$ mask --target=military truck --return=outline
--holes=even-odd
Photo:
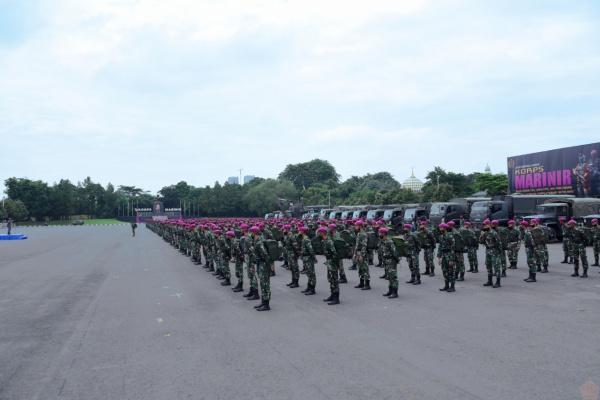
[[[596,198],[574,198],[554,197],[547,200],[542,204],[538,206],[538,210],[537,214],[525,216],[524,219],[529,221],[534,218],[538,219],[540,223],[550,228],[552,234],[557,240],[562,240],[562,231],[559,222],[559,217],[566,217],[566,220],[573,219],[580,223],[584,222],[584,217],[594,214],[600,214],[600,199]]]
[[[467,204],[464,202],[435,202],[431,204],[429,216],[430,222],[435,226],[441,223],[442,221],[447,222],[451,221],[459,222],[461,217],[466,216],[467,212]]]

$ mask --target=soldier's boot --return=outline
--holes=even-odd
[[[421,273],[417,272],[415,278],[415,282],[414,280],[413,285],[420,285],[421,283],[420,274]]]
[[[415,281],[415,274],[413,273],[411,273],[411,278],[410,280],[405,282],[405,283],[409,284],[413,284]]]
[[[569,256],[565,255],[563,261],[562,259],[561,263],[565,264],[569,263],[568,257]]]
[[[398,296],[398,290],[399,289],[395,288],[391,291],[393,292],[387,297],[391,299],[393,298],[397,298]]]
[[[575,264],[574,269],[574,273],[570,275],[572,276],[570,277],[578,277],[579,275],[579,268],[578,264]]]
[[[339,296],[339,292],[332,295],[332,299],[328,302],[328,305],[335,305],[340,304]]]
[[[222,272],[221,275],[220,273],[218,277],[217,275],[217,279],[219,280],[222,280],[226,279],[224,275],[223,274]]]
[[[455,283],[453,280],[450,284],[449,288],[448,288],[447,292],[455,292]]]
[[[528,278],[524,279],[525,282],[536,282],[536,274],[530,272]]]
[[[354,262],[351,267],[350,266],[349,270],[357,270],[357,266]]]
[[[252,296],[253,292],[253,290],[250,286],[249,291],[249,292],[244,294],[243,297],[249,298],[248,297]]]
[[[253,306],[256,310],[257,309],[263,305],[264,304],[264,300],[261,299],[261,300],[260,304]]]
[[[465,272],[460,272],[459,276],[457,280],[458,281],[462,281],[466,280],[464,278]]]
[[[213,265],[210,265],[208,269],[209,272],[214,272],[215,270]]]
[[[569,264],[573,264],[574,263],[573,258],[574,257],[570,257],[569,260]]]
[[[470,273],[474,272],[474,270],[472,266],[471,265],[469,270],[466,271]]]
[[[287,284],[285,285],[289,287],[293,284],[293,280]]]
[[[382,296],[386,296],[385,297],[389,296],[393,293],[393,289],[390,287],[388,287],[388,292],[383,294]]]
[[[587,272],[588,268],[589,267],[583,267],[583,272],[581,276],[581,278],[587,278],[588,276]]]
[[[374,264],[372,259],[369,259],[368,261],[368,265],[373,266]]]
[[[439,289],[441,291],[448,291],[449,287],[449,281],[447,280],[445,280],[445,285],[444,287]]]
[[[516,262],[512,262],[510,268],[511,269],[517,269],[517,264]]]
[[[253,295],[247,298],[247,300],[259,300],[260,298],[257,288],[253,290]]]
[[[214,266],[212,270],[210,270],[214,273],[212,275],[216,276],[221,274],[221,271],[217,269],[216,271],[214,268]]]
[[[389,279],[387,277],[387,273],[383,273],[385,274],[379,277],[381,279]]]
[[[600,256],[594,256],[595,260],[595,262],[591,265],[594,266],[600,266],[599,261]]]
[[[537,272],[541,272],[542,270],[541,266],[538,265],[537,268],[536,272],[537,270]]]
[[[493,276],[489,274],[488,273],[488,278],[487,282],[482,286],[492,286],[492,278]]]
[[[543,273],[548,273],[548,267],[547,265],[543,267],[542,272]]]
[[[302,290],[301,293],[306,293],[310,290],[310,286],[308,283],[306,289]]]
[[[430,271],[429,277],[430,275],[430,277],[434,277],[435,275],[434,268],[432,267]]]
[[[243,284],[240,280],[237,285],[233,288],[232,289],[233,292],[242,292],[243,290]]]
[[[459,272],[458,269],[456,269],[454,275],[454,280],[457,280],[459,276]]]
[[[501,277],[506,277],[506,270],[503,270],[501,273]]]
[[[332,300],[334,296],[334,294],[332,293],[329,294],[331,295],[327,298],[322,300],[325,302],[328,302]]]
[[[358,285],[354,286],[354,288],[363,288],[364,286],[364,278],[363,280],[361,277],[360,282]]]
[[[280,266],[285,269],[286,269],[290,270],[289,269],[287,262],[284,263]]]
[[[266,300],[260,307],[255,310],[260,311],[268,311],[270,310],[269,301],[270,300]]]
[[[473,271],[473,273],[478,273],[479,271],[478,272],[478,267],[476,266]]]
[[[341,284],[345,284],[348,283],[347,279],[345,274],[341,274],[339,279],[339,283]]]
[[[365,279],[363,288],[360,289],[363,290],[371,290],[370,284],[370,280],[369,279]]]
[[[424,275],[428,275],[430,274],[430,270],[429,267],[426,267],[426,269],[424,273]]]
[[[309,290],[304,294],[307,295],[314,295],[316,294],[315,290],[315,286],[309,286]]]
[[[229,278],[225,278],[223,282],[221,282],[221,286],[231,286],[231,283]]]
[[[499,277],[496,277],[496,281],[494,285],[493,284],[493,288],[497,288],[501,287],[501,277],[497,276]]]
[[[294,280],[292,283],[293,284],[288,287],[292,288],[296,288],[299,287],[298,280]]]

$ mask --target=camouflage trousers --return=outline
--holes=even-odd
[[[391,259],[389,260],[383,259],[383,262],[389,284],[389,288],[393,289],[397,289],[399,285],[398,284],[398,264],[395,260]]]
[[[569,240],[563,237],[562,246],[563,253],[565,261],[566,259],[567,261],[570,256],[571,258],[570,249],[571,245]]]
[[[310,257],[303,257],[302,259],[303,263],[303,267],[306,272],[306,273],[308,280],[308,286],[314,287],[316,284],[315,264],[313,259]]]
[[[455,252],[455,272],[456,274],[463,273],[465,272],[464,253],[462,252]]]
[[[588,267],[588,262],[587,257],[586,248],[585,244],[573,244],[571,247],[571,254],[573,258],[575,266],[577,267],[579,266],[579,262],[581,259],[581,264],[586,270]]]
[[[331,293],[339,293],[339,270],[338,266],[340,261],[336,259],[329,259],[326,261],[327,271],[327,277],[330,287]]]
[[[358,271],[359,278],[365,280],[370,280],[369,265],[368,267],[366,255],[367,256],[366,252],[364,252],[357,255],[359,259],[357,263]],[[384,265],[385,267],[385,262]]]
[[[231,273],[229,263],[229,259],[226,257],[220,257],[221,265],[221,270],[224,277],[229,280],[231,277]]]
[[[343,264],[343,259],[339,259],[338,267],[339,279],[346,278],[345,273],[344,267]]]
[[[424,262],[426,267],[429,271],[433,272],[435,267],[434,262],[434,248],[424,248],[423,250],[424,258]]]
[[[261,299],[264,301],[269,301],[271,297],[271,290],[270,286],[271,270],[269,265],[262,261],[257,263],[257,266],[259,275],[260,283]]]
[[[296,282],[299,278],[300,274],[298,262],[298,258],[295,255],[293,251],[288,250],[287,253],[287,264],[291,272],[292,277],[292,281]]]
[[[246,265],[246,270],[251,290],[252,289],[257,289],[258,287],[257,276],[256,265],[253,261],[248,258],[250,257],[246,257],[245,259]]]
[[[508,243],[508,247],[507,254],[509,263],[511,266],[514,265],[516,266],[518,262],[518,255],[520,247],[520,242],[516,241],[518,242],[510,242]]]
[[[549,260],[549,256],[548,249],[546,244],[545,244],[543,245],[542,246],[541,256],[542,258],[542,264],[544,267],[548,267]]]
[[[374,255],[374,254],[373,250],[368,250],[367,253],[367,260],[369,265],[373,265]]]
[[[485,262],[488,275],[495,275],[496,277],[500,277],[502,272],[501,255],[497,252],[486,250],[486,257]]]
[[[444,280],[446,280],[450,283],[455,283],[455,256],[453,252],[449,252],[441,254],[441,266],[443,274]]]
[[[238,280],[239,283],[243,283],[243,271],[244,259],[242,258],[236,258],[235,261],[235,275]]]
[[[417,251],[408,251],[407,258],[408,263],[411,274],[420,274],[419,265],[419,252]]]
[[[506,249],[505,251],[504,249],[500,251],[499,258],[499,262],[501,266],[502,271],[505,272],[507,268],[507,258]]]
[[[384,265],[383,252],[383,251],[381,247],[382,246],[378,246],[377,250],[378,260],[378,264],[380,265]]]
[[[537,271],[537,265],[536,260],[535,249],[531,247],[526,247],[525,250],[526,250],[527,264],[529,268],[529,272],[532,273],[536,273]]]
[[[600,241],[594,241],[593,246],[593,252],[595,260],[597,263],[600,256]]]
[[[470,268],[473,269],[478,269],[478,265],[477,248],[471,247],[467,250],[467,256],[469,263]]]
[[[543,245],[535,245],[533,251],[534,249],[534,260],[537,267],[537,268],[541,268],[544,264],[544,258],[545,260],[544,253],[544,249]]]

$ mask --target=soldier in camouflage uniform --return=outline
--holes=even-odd
[[[453,235],[455,244],[454,250],[455,254],[455,277],[456,281],[464,281],[465,268],[464,259],[464,250],[465,252],[464,239],[461,232],[462,228],[455,228],[455,224],[454,221],[450,221],[446,224],[449,226],[448,232]]]
[[[353,255],[353,261],[358,267],[358,271],[360,282],[355,288],[364,288],[366,284],[370,286],[370,279],[369,268],[367,262],[367,234],[364,230],[364,224],[362,220],[358,220],[355,224],[356,236],[356,240]]]
[[[246,269],[249,282],[249,292],[243,296],[249,300],[259,300],[258,287],[258,283],[256,265],[256,255],[254,250],[253,241],[253,235],[249,231],[249,227],[246,225],[241,225],[242,232],[244,232],[246,238],[244,242],[246,247],[243,247],[245,253]],[[252,228],[258,228],[257,226]]]
[[[339,275],[338,282],[341,284],[345,284],[348,282],[345,273],[343,265],[343,256],[338,255],[337,262],[337,270]],[[329,236],[334,240],[343,240],[340,234],[337,230],[337,225],[333,223],[328,225],[329,231]]]
[[[412,232],[412,224],[403,224],[404,233],[404,237],[407,245],[407,258],[409,266],[411,273],[411,279],[405,283],[416,285],[421,284],[419,263],[419,259],[420,245],[417,235]]]
[[[235,265],[235,274],[238,281],[237,285],[231,291],[238,292],[243,292],[243,276],[244,274],[243,269],[245,258],[243,246],[245,246],[245,242],[247,238],[245,236],[241,236],[241,238],[234,237],[232,240],[231,247],[232,257],[234,261]]]
[[[475,232],[472,225],[470,221],[465,221],[464,224],[465,234],[464,234],[468,260],[470,269],[466,272],[478,273],[478,260],[477,253],[479,245]]]
[[[518,255],[520,247],[520,235],[519,231],[515,227],[515,221],[511,220],[508,223],[507,237],[508,241],[508,245],[507,254],[510,266],[509,269],[517,269],[518,259]]]
[[[252,236],[251,250],[255,258],[259,276],[261,296],[261,304],[254,307],[258,311],[266,311],[270,310],[270,300],[271,296],[270,281],[271,275],[270,258],[264,246],[262,237],[260,234],[260,227],[254,226],[249,229]]]
[[[586,242],[587,240],[584,232],[576,226],[576,220],[570,220],[567,224],[568,226],[566,234],[569,240],[570,246],[570,254],[572,255],[574,264],[574,273],[570,276],[575,277],[579,276],[579,261],[581,260],[583,271],[581,278],[587,278],[588,264],[586,250]]]
[[[436,243],[435,238],[432,232],[428,230],[426,221],[421,221],[417,235],[422,248],[423,248],[424,260],[426,268],[424,275],[435,276],[434,253]]]
[[[598,219],[594,218],[591,222],[592,222],[593,242],[593,248],[594,258],[595,262],[594,262],[593,266],[600,266],[599,262],[600,250],[600,226],[598,223]]]
[[[507,228],[498,225],[496,226],[492,226],[492,229],[496,230],[500,239],[501,245],[501,249],[499,255],[499,260],[501,267],[501,277],[506,277],[507,264],[508,236],[508,232]]]
[[[382,295],[390,298],[398,298],[398,281],[397,266],[399,259],[394,242],[388,238],[389,229],[385,227],[379,228],[379,233],[382,255],[382,260],[387,273],[389,283],[388,292]]]
[[[330,286],[330,296],[324,300],[330,305],[335,305],[340,303],[339,298],[339,286],[338,257],[334,242],[331,236],[327,235],[327,229],[321,226],[317,231],[323,242],[323,249],[326,260],[327,272],[327,276]]]
[[[535,244],[530,230],[526,229],[529,225],[527,221],[522,221],[521,226],[523,229],[523,240],[526,253],[527,263],[529,270],[529,277],[524,280],[524,281],[529,283],[536,282],[536,265],[535,248]]]
[[[481,233],[480,239],[480,243],[486,246],[486,258],[485,262],[488,275],[488,280],[483,286],[490,286],[496,288],[501,287],[501,276],[502,268],[500,260],[500,253],[502,249],[502,243],[496,230],[491,228],[499,222],[495,220],[492,223],[487,219],[484,223],[484,228]],[[496,282],[494,285],[492,281],[494,274],[496,277]]]
[[[301,292],[307,295],[315,295],[316,282],[315,265],[316,259],[315,255],[310,238],[309,239],[307,235],[309,230],[308,227],[302,226],[299,229],[299,234],[298,239],[301,244],[301,255],[304,269],[306,273],[308,280],[306,289]]]
[[[539,224],[538,219],[534,219],[529,222],[532,226],[531,233],[534,241],[535,251],[535,259],[537,267],[536,272],[548,273],[547,252],[546,246],[547,236],[543,228]]]
[[[382,248],[382,244],[379,240],[378,242],[376,251],[377,253],[378,259],[378,263],[376,266],[382,268],[380,267],[384,267],[383,258]],[[385,223],[383,220],[378,220],[376,223],[377,229],[379,229],[382,227],[384,227]]]
[[[298,244],[296,235],[290,231],[291,227],[290,225],[284,225],[283,230],[284,237],[283,240],[283,244],[287,257],[287,263],[291,271],[291,282],[286,285],[291,288],[295,288],[299,287],[299,269],[297,253],[298,253]]]
[[[259,224],[259,229],[261,230],[262,234],[262,239],[265,240],[273,240],[274,236],[269,226],[263,224]],[[275,262],[269,258],[268,261],[268,266],[271,272],[270,271],[270,276],[274,276],[276,275],[275,268]],[[297,261],[297,256],[296,259]]]
[[[562,248],[564,256],[563,261],[560,262],[564,264],[570,263],[569,264],[573,262],[572,257],[570,253],[570,244],[569,239],[567,233],[568,228],[566,222],[566,217],[562,216],[559,217],[559,221],[562,237]]]
[[[455,261],[454,248],[454,238],[452,234],[448,233],[449,225],[443,223],[438,226],[440,231],[439,242],[437,257],[442,269],[445,285],[440,291],[453,292],[455,291],[455,274],[454,265]]]
[[[235,237],[235,231],[227,231],[224,237],[221,238],[221,248],[222,256],[221,258],[223,274],[224,279],[220,286],[231,286],[231,275],[229,263],[231,258],[231,253],[232,241]]]

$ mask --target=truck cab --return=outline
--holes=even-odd
[[[560,227],[559,218],[564,217],[568,219],[573,219],[579,222],[584,222],[584,218],[589,215],[596,214],[600,214],[600,199],[592,198],[553,198],[538,206],[538,210],[537,214],[524,217],[525,220],[538,219],[540,223],[546,226],[552,230],[556,238],[562,241],[562,231]]]
[[[432,203],[429,216],[431,222],[434,226],[440,224],[442,221],[447,222],[451,221],[459,222],[461,217],[465,215],[467,209],[466,204],[462,203],[454,202],[436,202]]]

